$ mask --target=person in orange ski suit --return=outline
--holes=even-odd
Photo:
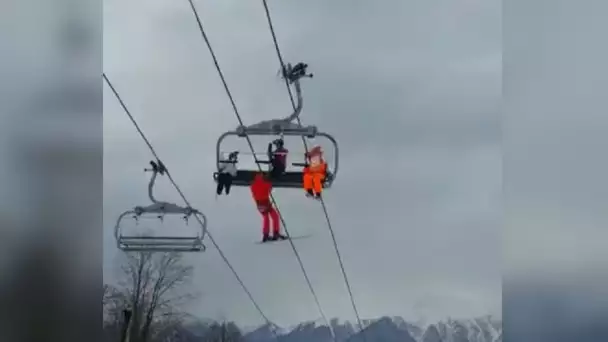
[[[263,218],[263,237],[262,242],[280,240],[286,239],[286,237],[280,233],[280,223],[278,214],[271,201],[270,196],[272,189],[272,184],[262,172],[256,174],[250,188],[253,198],[259,211]],[[270,220],[272,220],[273,230],[273,236],[270,238]]]
[[[303,187],[308,197],[315,197],[316,199],[320,199],[327,169],[327,164],[323,158],[323,153],[320,146],[315,146],[310,152],[306,153],[307,165],[303,171]]]

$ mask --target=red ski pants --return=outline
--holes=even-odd
[[[280,232],[280,226],[279,217],[277,212],[272,206],[271,202],[258,202],[257,205],[258,210],[263,218],[263,235],[269,235],[270,227],[270,220],[272,220],[273,230],[273,235],[278,235]]]

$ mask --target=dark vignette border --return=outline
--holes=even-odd
[[[45,2],[41,0],[13,0],[3,15],[11,30],[10,38],[6,43],[10,49],[0,62],[6,76],[0,82],[3,91],[2,106],[2,176],[7,184],[1,196],[3,207],[0,212],[2,263],[0,281],[0,341],[94,341],[101,336],[102,261],[103,145],[102,92],[102,2],[98,0],[63,1]]]

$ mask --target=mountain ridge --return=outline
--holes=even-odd
[[[398,316],[384,316],[376,319],[364,320],[363,324],[365,328],[363,332],[358,331],[357,326],[349,321],[341,322],[335,318],[331,320],[329,326],[312,321],[303,322],[291,328],[285,329],[275,325],[262,325],[244,335],[244,342],[268,342],[275,341],[274,332],[278,335],[282,342],[333,342],[332,329],[338,342],[502,342],[502,319],[487,315],[481,317],[466,319],[455,319],[449,318],[429,324],[413,323]]]

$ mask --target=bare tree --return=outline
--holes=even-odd
[[[152,342],[162,335],[167,336],[171,330],[179,327],[185,314],[180,309],[180,305],[194,297],[191,293],[183,293],[181,287],[191,281],[193,270],[192,266],[186,266],[181,263],[181,253],[162,253],[138,252],[126,254],[126,259],[121,268],[122,278],[118,287],[106,286],[104,290],[104,306],[107,326],[113,327],[114,331],[119,331],[123,318],[123,309],[131,310],[131,321],[128,336],[129,342]]]
[[[243,341],[243,337],[241,332],[239,328],[233,322],[225,323],[227,322],[217,323],[217,322],[210,325],[207,333],[201,341],[202,342],[239,342]]]
[[[124,292],[120,289],[114,286],[108,284],[104,284],[102,304],[103,306],[103,325],[104,341],[110,341],[114,342],[123,340],[119,338],[121,336],[124,326],[123,322],[124,316],[123,311],[126,307],[127,299]]]

